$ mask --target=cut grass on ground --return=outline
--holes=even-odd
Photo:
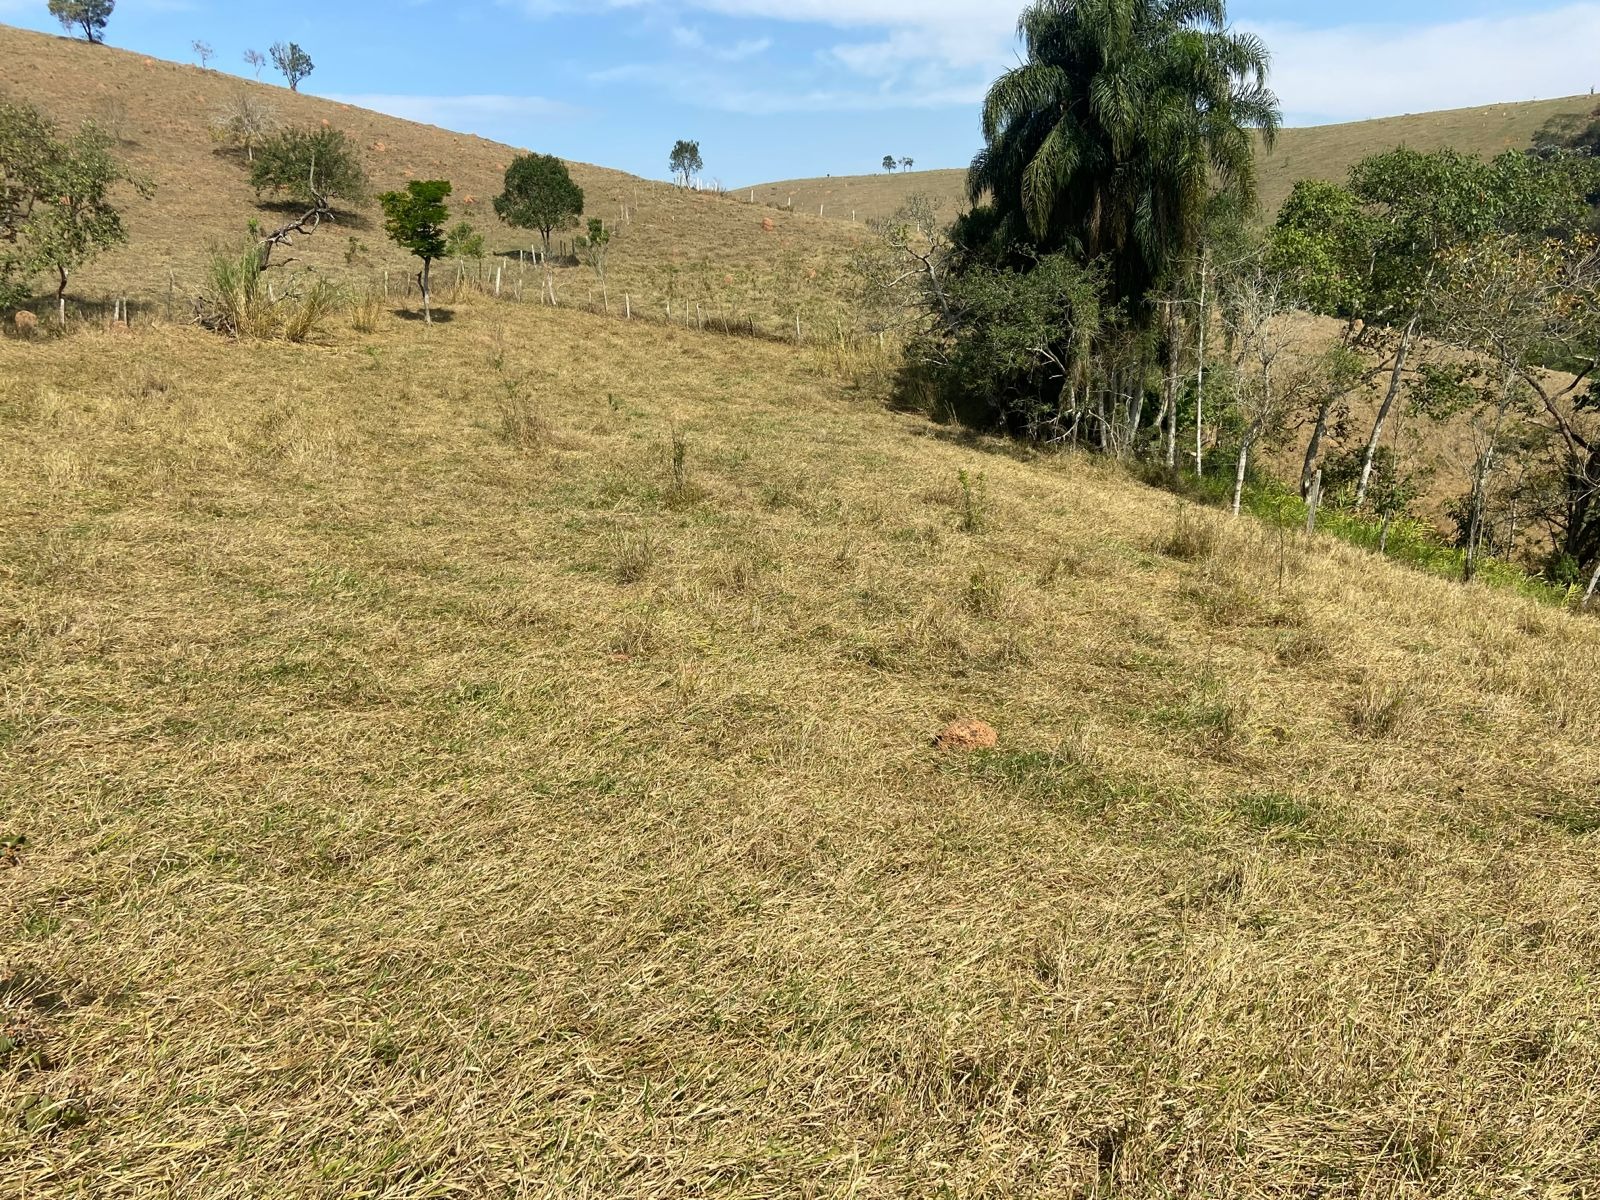
[[[383,317],[375,334],[320,347],[233,343],[185,328],[0,345],[0,1022],[13,1049],[1,1052],[0,1194],[11,1196],[1305,1196],[1583,1196],[1593,1187],[1600,1070],[1596,1025],[1600,627],[1508,594],[1434,580],[1345,545],[1188,511],[1210,533],[1177,535],[1176,503],[1097,461],[954,437],[841,385],[791,348],[477,300],[430,332]],[[1001,747],[969,758],[935,753],[930,736],[956,714],[990,721]],[[983,484],[982,520],[970,521],[960,472]]]

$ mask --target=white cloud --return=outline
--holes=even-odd
[[[674,45],[681,49],[698,53],[720,62],[738,62],[761,55],[771,48],[773,41],[770,37],[746,39],[727,45],[719,45],[709,41],[697,28],[675,25],[670,29],[670,37]]]
[[[818,26],[840,31],[837,40],[819,55],[796,64],[791,54],[784,73],[717,80],[696,69],[688,87],[683,62],[614,68],[607,77],[657,84],[688,103],[755,111],[967,105],[976,101],[999,72],[1016,61],[1015,25],[1023,0],[499,0],[538,14],[563,8],[642,9],[674,22],[669,44],[681,52],[729,64],[782,49],[782,37],[750,39],[718,50],[680,19],[692,11],[723,18]],[[1600,61],[1580,47],[1600,45],[1600,0],[1575,0],[1540,12],[1419,24],[1402,19],[1386,24],[1307,25],[1280,22],[1240,23],[1263,37],[1275,57],[1272,81],[1291,124],[1368,117],[1583,93],[1600,83]]]
[[[1267,25],[1254,26],[1274,54],[1272,82],[1291,120],[1346,120],[1542,97],[1552,98],[1584,92],[1600,83],[1600,60],[1578,48],[1600,46],[1600,3],[1577,3],[1544,12],[1492,18],[1473,18],[1421,27],[1366,25],[1322,29]]]

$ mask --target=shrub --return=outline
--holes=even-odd
[[[1187,504],[1179,506],[1173,531],[1156,544],[1157,551],[1165,556],[1186,562],[1208,561],[1216,552],[1219,538],[1215,525],[1192,518]]]
[[[300,203],[310,204],[320,199],[341,199],[353,204],[363,203],[370,191],[370,185],[355,144],[341,130],[321,127],[306,129],[286,129],[266,136],[256,147],[250,173],[250,181],[258,196],[268,193]]]
[[[270,280],[261,263],[259,247],[215,251],[207,263],[202,295],[197,304],[197,319],[203,326],[235,338],[274,339],[302,342],[313,338],[339,303],[339,291],[330,281],[307,273],[281,274]]]

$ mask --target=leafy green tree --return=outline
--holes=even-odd
[[[1274,236],[1274,260],[1297,278],[1304,297],[1316,309],[1360,324],[1362,345],[1378,352],[1389,382],[1367,439],[1366,462],[1356,493],[1356,505],[1364,504],[1382,434],[1409,379],[1414,379],[1417,349],[1448,295],[1446,260],[1491,236],[1542,237],[1545,233],[1575,232],[1585,220],[1589,164],[1572,161],[1549,162],[1511,151],[1487,162],[1449,149],[1430,153],[1401,149],[1365,158],[1353,167],[1346,186],[1302,181],[1281,210]]]
[[[898,164],[896,158],[892,155],[885,155],[881,164],[883,168],[886,172],[894,172],[897,168]]]
[[[314,71],[314,64],[311,58],[298,44],[291,41],[287,44],[282,42],[274,43],[269,50],[270,58],[277,69],[286,79],[291,90],[297,92],[299,83]]]
[[[86,40],[92,43],[103,42],[103,32],[114,10],[114,0],[49,0],[48,11],[69,31],[76,29],[81,30]]]
[[[53,126],[32,106],[0,102],[0,308],[10,308],[27,298],[32,271],[28,268],[23,236],[36,208],[47,191],[51,164],[58,151]]]
[[[485,238],[470,222],[463,220],[450,229],[446,242],[446,255],[451,258],[481,260],[486,254]]]
[[[449,215],[445,202],[452,190],[451,182],[443,180],[412,180],[404,190],[385,193],[378,198],[386,219],[385,227],[390,239],[419,258],[423,262],[418,278],[427,323],[432,324],[430,282],[431,262],[446,255],[448,244],[446,226]]]
[[[612,232],[606,228],[600,218],[590,217],[587,224],[587,236],[578,238],[576,244],[580,257],[594,272],[602,287],[604,303],[608,306],[607,277],[606,273],[609,248],[612,238]]]
[[[1066,249],[1108,264],[1113,300],[1129,305],[1129,316],[1142,325],[1152,317],[1144,302],[1158,282],[1194,258],[1209,197],[1217,190],[1232,194],[1243,208],[1255,205],[1255,131],[1269,147],[1281,121],[1276,99],[1266,85],[1268,53],[1258,38],[1230,30],[1223,0],[1036,0],[1021,15],[1018,28],[1026,49],[1025,61],[1000,77],[985,98],[982,117],[985,146],[969,168],[968,191],[974,204],[988,197],[997,215],[996,240],[1001,249],[1028,243],[1046,252]]]
[[[268,135],[255,146],[249,178],[258,196],[268,192],[300,203],[310,203],[337,198],[357,205],[369,195],[370,185],[355,144],[343,131],[326,127],[314,127],[305,129],[286,129]]]
[[[1560,114],[1550,119],[1534,134],[1531,151],[1535,156],[1548,159],[1572,156],[1600,157],[1600,106],[1588,113]]]
[[[551,239],[555,230],[568,226],[582,214],[584,207],[584,192],[572,179],[566,165],[557,156],[529,154],[516,157],[505,171],[504,190],[494,201],[495,212],[505,222],[513,227],[535,230],[540,234],[546,260],[549,256]]]
[[[1103,334],[1107,315],[1101,297],[1105,283],[1097,268],[1084,266],[1069,253],[1042,256],[1025,271],[980,263],[940,284],[934,276],[922,276],[929,309],[949,317],[930,322],[926,331],[910,343],[911,356],[925,371],[930,369],[939,407],[968,424],[995,427],[1030,439],[1055,441],[1094,436],[1104,417],[1092,403],[1088,366],[1090,353]]]
[[[51,271],[57,278],[56,298],[60,319],[65,322],[65,294],[72,274],[103,251],[128,239],[113,193],[120,184],[129,183],[143,196],[152,192],[151,183],[127,170],[111,153],[114,141],[92,123],[85,123],[72,138],[59,139],[53,126],[30,106],[0,104],[0,305],[16,303],[27,293],[29,281],[40,272]]]
[[[698,141],[680,139],[674,145],[669,156],[669,166],[672,173],[682,187],[687,187],[704,166]]]

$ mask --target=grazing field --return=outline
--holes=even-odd
[[[93,118],[119,137],[122,156],[157,185],[153,198],[126,197],[130,244],[94,263],[75,279],[71,295],[76,306],[107,306],[121,296],[131,297],[138,311],[186,313],[201,280],[209,249],[241,240],[252,217],[269,229],[295,213],[260,206],[237,156],[219,150],[210,133],[213,118],[226,102],[242,92],[272,107],[279,127],[333,126],[356,140],[376,191],[403,187],[409,179],[448,178],[453,184],[452,220],[467,219],[486,233],[491,257],[483,264],[463,264],[474,275],[492,279],[497,264],[504,267],[504,289],[538,294],[537,279],[516,263],[518,251],[530,249],[538,234],[503,226],[492,210],[514,148],[217,72],[0,25],[0,94],[33,103],[64,126]],[[808,323],[827,324],[836,306],[838,264],[857,233],[830,221],[791,215],[575,162],[572,177],[585,191],[585,216],[599,216],[612,231],[608,285],[610,301],[664,317],[666,304],[701,306],[704,314],[792,329],[796,307]],[[418,264],[388,243],[375,200],[294,246],[295,262],[341,279],[375,283],[389,271],[396,296]],[[556,270],[557,295],[563,303],[600,306],[603,292],[592,272],[573,261]],[[454,279],[455,266],[439,264],[438,281]],[[361,244],[354,262],[346,260],[352,237]]]
[[[1451,148],[1487,156],[1528,146],[1535,131],[1554,115],[1591,111],[1600,101],[1589,95],[1391,117],[1343,124],[1284,129],[1273,152],[1259,157],[1260,189],[1263,212],[1274,215],[1297,181],[1305,177],[1342,181],[1351,166],[1365,156],[1402,145],[1421,151]],[[791,180],[740,189],[736,196],[783,209],[792,203],[795,213],[823,216],[867,221],[892,214],[915,192],[931,196],[952,216],[966,208],[965,168]],[[974,149],[982,143],[974,129]]]
[[[1600,806],[1600,626],[1507,595],[1420,577],[1346,547],[1185,511],[1101,461],[970,439],[886,408],[877,385],[841,380],[813,351],[468,297],[432,331],[385,316],[372,335],[337,329],[323,346],[239,343],[174,326],[0,344],[0,1089],[0,1195],[17,1197],[832,1196],[1590,1196],[1600,1127]],[[992,723],[999,747],[973,755],[933,749],[932,736],[958,715]]]

